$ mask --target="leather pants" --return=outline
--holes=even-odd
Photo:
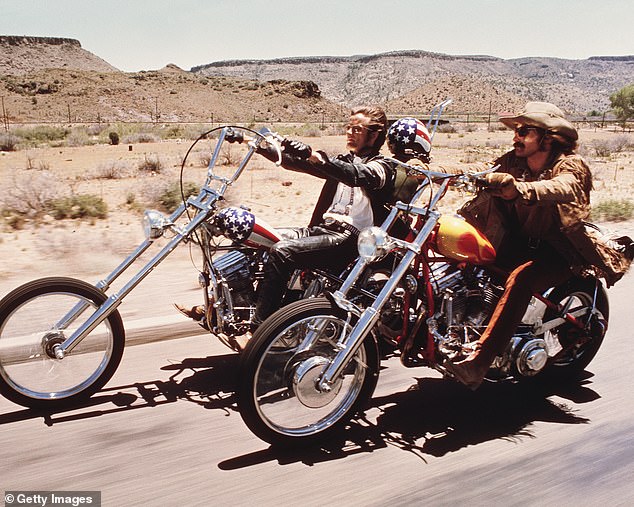
[[[255,328],[280,307],[285,288],[295,268],[320,268],[340,272],[357,256],[356,235],[346,230],[341,231],[321,226],[313,226],[306,228],[289,228],[281,231],[285,239],[278,242],[271,248],[268,259],[264,267],[264,279],[259,282],[256,309],[254,320]]]

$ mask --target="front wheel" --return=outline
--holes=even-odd
[[[238,390],[238,404],[242,418],[252,432],[268,443],[286,446],[310,443],[322,439],[338,430],[365,406],[374,391],[378,379],[379,359],[376,343],[370,335],[366,338],[340,376],[333,384],[328,392],[319,391],[316,386],[319,377],[336,354],[336,342],[345,333],[350,333],[351,326],[335,314],[329,302],[324,298],[312,298],[290,304],[274,314],[259,327],[242,356]],[[306,347],[307,336],[311,343],[310,347]]]
[[[54,346],[69,338],[107,299],[106,295],[88,283],[70,278],[52,277],[32,281],[17,288],[0,301],[0,393],[10,400],[23,406],[35,408],[56,408],[74,404],[94,394],[110,379],[118,367],[123,353],[125,337],[120,314],[115,310],[62,359],[55,358]],[[75,318],[66,317],[77,314]]]

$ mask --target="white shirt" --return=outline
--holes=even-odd
[[[348,223],[361,230],[374,224],[373,212],[370,201],[366,193],[359,187],[351,187],[339,182],[332,203],[324,214],[324,218],[333,218],[339,221]]]

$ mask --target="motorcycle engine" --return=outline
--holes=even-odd
[[[535,337],[530,333],[515,335],[512,339],[506,356],[503,361],[502,368],[508,373],[518,374],[522,376],[533,376],[540,372],[545,366],[548,360],[547,344],[543,339]]]
[[[437,299],[437,306],[445,319],[444,323],[448,331],[458,328],[466,329],[485,325],[491,313],[503,292],[503,288],[493,283],[488,275],[480,268],[473,267],[461,269],[452,264],[441,264],[433,269],[430,277],[436,289]]]
[[[240,251],[232,250],[213,261],[213,266],[220,283],[222,298],[214,303],[225,325],[231,326],[250,322],[255,306],[253,280],[258,278],[259,262]],[[232,332],[242,332],[242,329],[237,329]]]

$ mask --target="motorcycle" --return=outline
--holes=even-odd
[[[235,206],[222,207],[226,193],[241,175],[262,143],[267,143],[277,151],[279,166],[285,139],[266,127],[257,132],[241,127],[224,126],[205,132],[188,149],[181,166],[181,184],[188,157],[197,143],[218,135],[207,169],[206,178],[197,195],[187,198],[169,217],[156,210],[146,210],[143,220],[146,239],[110,274],[94,285],[74,278],[48,277],[29,282],[13,290],[0,301],[0,393],[15,403],[28,407],[49,408],[75,404],[100,390],[114,374],[121,360],[125,343],[125,327],[117,308],[128,294],[182,242],[200,246],[203,261],[199,279],[204,295],[204,317],[199,324],[235,351],[238,347],[234,338],[249,331],[255,310],[257,285],[263,276],[263,266],[270,246],[280,240],[282,233],[255,216],[246,208]],[[343,281],[338,275],[321,270],[304,270],[295,272],[284,295],[283,304],[318,293]],[[159,239],[172,234],[167,244],[115,294],[105,295],[113,282]],[[237,135],[247,140],[248,150],[233,173],[219,166],[223,145]]]
[[[269,317],[256,331],[241,357],[238,391],[238,406],[243,420],[253,433],[270,444],[290,446],[323,440],[340,430],[358,413],[363,411],[377,384],[381,363],[380,343],[391,342],[404,367],[427,366],[451,378],[444,365],[468,351],[481,336],[504,289],[505,274],[494,267],[496,251],[486,237],[461,217],[440,213],[437,205],[450,187],[474,193],[482,189],[484,173],[457,175],[433,172],[405,165],[410,172],[417,174],[422,182],[409,203],[397,202],[381,227],[371,227],[361,232],[358,239],[359,258],[339,288],[320,297],[294,302]],[[533,296],[522,321],[504,352],[495,359],[486,377],[487,381],[520,381],[537,376],[572,377],[587,366],[600,348],[609,319],[609,305],[606,292],[600,280],[589,275],[575,277],[566,283]],[[381,279],[375,276],[377,297],[362,307],[349,296],[363,273],[376,263],[391,258],[390,269]],[[407,219],[411,228],[409,236],[400,240],[390,234],[390,229],[399,216]]]

